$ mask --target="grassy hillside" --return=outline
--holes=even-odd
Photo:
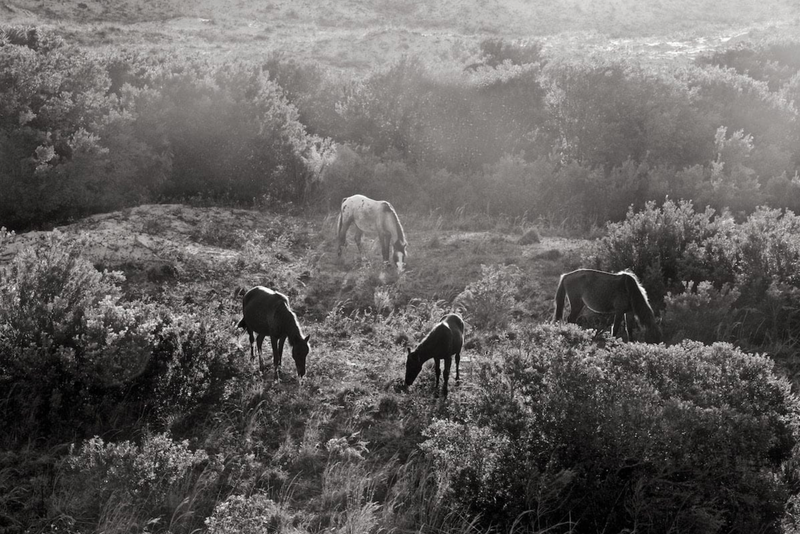
[[[147,205],[120,212],[94,216],[58,230],[66,235],[83,239],[82,254],[98,266],[124,270],[131,295],[145,295],[172,303],[185,299],[200,301],[205,294],[215,294],[220,306],[230,307],[230,322],[240,313],[238,298],[232,297],[235,287],[266,285],[283,289],[293,298],[294,306],[311,320],[321,320],[338,306],[347,313],[368,307],[376,308],[372,292],[381,287],[393,290],[385,307],[403,306],[424,296],[447,308],[466,286],[480,279],[481,264],[515,263],[525,275],[530,291],[517,312],[543,320],[550,314],[550,301],[561,270],[580,263],[580,250],[588,245],[588,241],[548,236],[535,243],[518,244],[525,231],[537,232],[523,222],[466,217],[445,222],[435,216],[412,219],[405,224],[410,244],[409,270],[401,276],[383,269],[376,243],[365,237],[363,257],[359,255],[350,235],[341,259],[336,255],[335,214],[313,219],[248,210],[219,208],[195,208],[184,205]],[[43,238],[49,232],[31,232],[18,235],[3,251],[0,260],[8,261],[19,251]]]
[[[0,460],[0,523],[11,532],[264,532],[431,532],[453,533],[526,532],[596,532],[597,520],[620,527],[648,522],[654,532],[668,532],[677,521],[689,532],[714,532],[724,527],[774,530],[788,503],[789,459],[794,441],[791,424],[800,410],[766,357],[747,355],[723,343],[710,348],[691,342],[667,348],[594,339],[589,331],[548,325],[557,275],[586,261],[586,241],[538,235],[526,222],[469,216],[449,219],[405,216],[410,249],[409,270],[401,275],[385,268],[371,245],[361,259],[352,244],[337,258],[331,214],[301,219],[290,214],[174,205],[149,205],[86,219],[53,232],[1,235],[0,274],[16,280],[2,288],[3,344],[24,336],[14,358],[0,359],[0,386],[13,384],[0,408],[4,453]],[[270,284],[288,294],[311,341],[306,380],[299,385],[289,354],[284,356],[282,383],[260,376],[250,358],[246,335],[235,327],[241,312],[236,287]],[[432,362],[407,392],[402,389],[406,346],[415,346],[446,311],[461,309],[468,327],[458,385],[451,374],[450,397],[434,399]],[[83,298],[83,330],[65,345],[50,350],[74,317],[75,308],[63,304],[100,283],[93,266],[123,271],[122,294],[102,289],[94,304]],[[24,315],[31,306],[47,309],[41,331],[32,331]],[[267,373],[271,377],[271,357],[266,349]],[[721,500],[718,485],[730,489]]]
[[[672,59],[723,44],[733,38],[774,36],[778,33],[790,34],[797,28],[800,7],[788,0],[703,2],[680,0],[643,3],[632,0],[530,2],[519,0],[421,2],[417,0],[352,0],[344,2],[286,1],[219,2],[212,0],[196,1],[158,1],[126,0],[119,2],[65,0],[56,3],[36,0],[13,0],[0,7],[7,22],[56,25],[79,41],[92,45],[179,46],[216,53],[227,50],[246,57],[256,57],[271,52],[283,52],[293,58],[312,60],[339,68],[362,70],[391,62],[405,54],[421,56],[431,60],[469,63],[482,39],[493,36],[511,40],[542,39],[550,54],[576,53],[613,48],[651,58]]]

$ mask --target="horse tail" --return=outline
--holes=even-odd
[[[560,278],[555,297],[555,310],[553,320],[553,322],[558,322],[563,319],[564,303],[565,303],[566,291],[564,280],[565,280],[565,275],[562,274]]]
[[[650,328],[655,327],[655,316],[648,299],[646,291],[639,281],[635,274],[626,271],[622,273],[625,280],[625,287],[628,294],[631,305],[637,318],[645,327]]]
[[[347,199],[346,197],[342,199],[342,202],[340,206],[340,209],[337,221],[337,235],[340,235],[342,230],[343,218],[344,204]]]
[[[337,222],[337,235],[338,249],[337,253],[341,256],[342,249],[346,244],[346,228],[344,228],[344,217],[345,203],[348,199],[348,197],[342,198],[342,200],[338,217]]]

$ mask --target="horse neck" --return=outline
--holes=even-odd
[[[436,356],[441,352],[440,347],[441,343],[446,343],[442,338],[446,335],[450,335],[445,333],[450,331],[449,325],[444,326],[440,323],[430,332],[413,353],[415,358],[421,366],[426,362]]]
[[[286,334],[290,344],[294,346],[303,339],[303,334],[296,316],[294,312],[287,306],[283,304],[279,311],[280,318],[281,318],[283,334]]]
[[[405,244],[406,240],[404,230],[394,209],[390,206],[387,212],[389,219],[388,229],[392,239],[392,244],[399,242]]]
[[[655,315],[648,301],[645,291],[634,277],[626,273],[628,291],[634,312],[638,319],[647,327],[652,327],[655,323]]]

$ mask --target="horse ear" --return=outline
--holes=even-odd
[[[408,356],[410,356],[412,351],[411,351],[410,347],[407,346],[407,348],[406,346],[407,350]]]

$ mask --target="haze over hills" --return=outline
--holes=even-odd
[[[120,0],[61,0],[57,2],[38,0],[12,0],[0,5],[0,19],[8,23],[53,25],[85,45],[177,46],[209,52],[232,51],[247,58],[278,51],[297,59],[312,60],[338,68],[360,70],[387,63],[404,55],[417,55],[431,60],[469,63],[481,40],[492,37],[510,40],[540,40],[549,54],[583,54],[596,50],[617,49],[626,54],[668,60],[722,45],[733,39],[759,39],[796,33],[800,18],[800,4],[786,0],[736,0],[712,1],[670,0],[642,3],[635,0],[558,0],[551,2],[515,0],[447,0],[429,3],[418,0],[355,0],[320,2],[309,0],[272,0],[228,2],[213,0]]]

